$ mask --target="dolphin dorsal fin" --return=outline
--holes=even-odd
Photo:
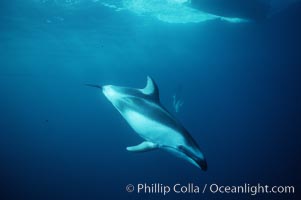
[[[146,88],[141,89],[141,91],[142,93],[151,97],[155,100],[159,101],[159,92],[158,87],[157,85],[151,77],[147,76],[147,83],[145,87]]]

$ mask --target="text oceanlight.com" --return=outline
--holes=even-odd
[[[210,184],[199,185],[192,183],[183,184],[177,183],[173,185],[167,185],[159,183],[139,183],[135,185],[129,183],[126,187],[126,191],[131,193],[142,194],[155,194],[168,195],[169,193],[184,194],[203,194],[207,193],[218,194],[247,194],[251,195],[264,194],[295,194],[295,186],[273,186],[261,184],[260,183],[256,184],[249,184],[245,183],[241,185],[222,185],[214,183]]]

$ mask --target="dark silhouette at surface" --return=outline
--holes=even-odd
[[[269,10],[270,7],[268,3],[258,0],[192,0],[191,3],[192,7],[208,12],[219,15],[229,17],[237,17],[249,19],[258,21],[266,18],[268,14]]]

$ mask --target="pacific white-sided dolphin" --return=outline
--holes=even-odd
[[[100,88],[106,97],[120,113],[137,134],[145,140],[143,142],[135,146],[126,147],[128,151],[137,152],[142,152],[157,149],[164,149],[190,162],[203,170],[207,170],[207,164],[203,154],[196,142],[188,132],[175,117],[173,117],[160,103],[158,87],[151,77],[147,77],[147,83],[144,89],[140,89],[108,85],[104,86],[88,85],[89,86]]]

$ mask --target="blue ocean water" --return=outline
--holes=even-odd
[[[219,19],[207,20],[207,15],[193,15],[187,18],[187,12],[176,15],[172,12],[176,7],[162,14],[161,6],[166,10],[166,5],[161,5],[146,12],[144,7],[123,7],[122,1],[37,1],[5,0],[0,2],[0,62],[0,199],[150,199],[297,199],[300,183],[301,88],[300,82],[301,68],[300,13],[301,5],[297,0],[285,6],[277,1],[273,14],[266,13],[266,7],[262,6],[259,13],[251,13],[253,4],[246,4],[241,1],[232,1],[228,4],[211,4],[206,0],[206,13],[217,9],[216,15],[227,14],[231,17],[248,18],[248,22],[236,23]],[[189,163],[161,150],[137,154],[126,151],[126,147],[140,143],[142,139],[132,130],[101,92],[84,86],[88,83],[104,85],[109,84],[141,88],[145,87],[147,74],[152,76],[159,86],[161,103],[178,118],[202,148],[208,163],[208,171],[204,172]],[[126,185],[140,183],[172,185],[178,183],[185,185],[192,183],[201,186],[205,184],[234,185],[252,184],[285,185],[295,185],[296,194],[262,194],[255,196],[248,194],[213,194],[208,191],[204,194],[146,194],[128,193],[125,189]],[[178,113],[173,112],[172,98],[176,94],[185,102]],[[234,12],[236,5],[249,5],[245,11]]]

